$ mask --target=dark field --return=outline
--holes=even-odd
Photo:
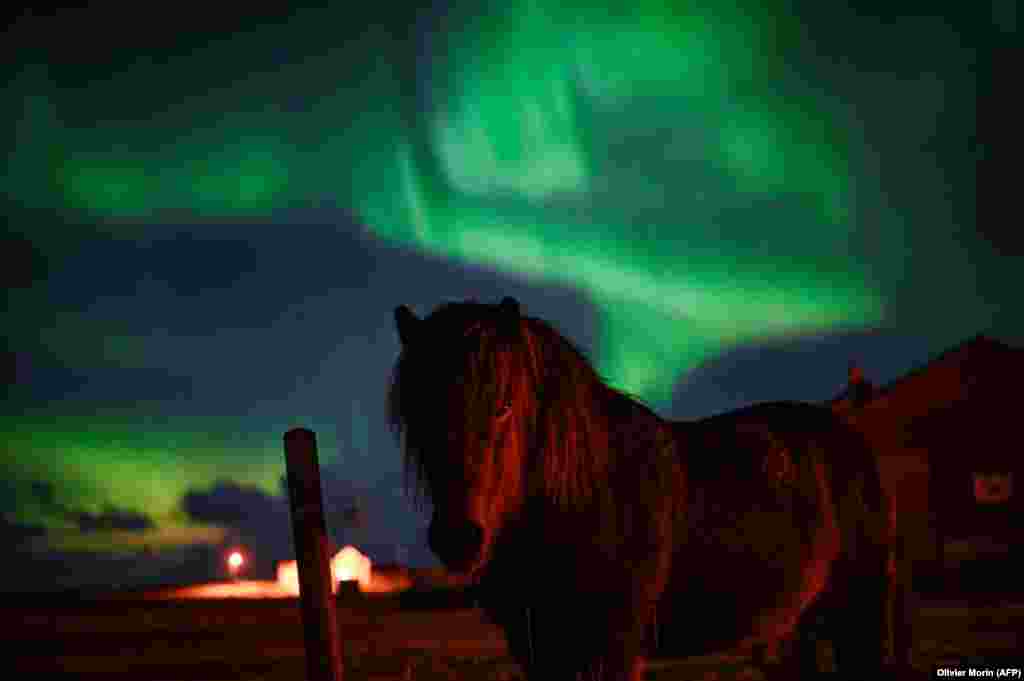
[[[301,620],[296,600],[248,600],[244,599],[169,601],[129,599],[72,602],[50,598],[33,602],[23,597],[7,602],[7,644],[17,675],[62,674],[64,678],[205,681],[236,679],[303,680],[305,672]],[[398,679],[421,680],[445,679],[475,681],[521,679],[516,665],[507,657],[503,635],[471,608],[435,609],[400,604],[395,597],[375,597],[364,603],[338,608],[340,625],[345,641],[347,681]],[[977,603],[932,601],[923,603],[915,619],[914,668],[928,673],[934,663],[956,664],[968,656],[1019,656],[1024,619],[1024,599],[999,598]],[[720,681],[763,678],[759,671],[745,661],[718,656],[684,660],[655,660],[649,663],[647,679]]]

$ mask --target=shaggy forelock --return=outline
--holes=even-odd
[[[425,332],[413,347],[404,347],[396,364],[388,396],[388,418],[403,450],[407,488],[418,502],[430,498],[433,479],[444,466],[434,449],[446,447],[445,436],[451,420],[452,399],[461,393],[459,419],[466,432],[483,426],[492,417],[498,395],[496,390],[522,377],[524,371],[534,399],[531,423],[535,432],[522,442],[538,451],[543,494],[561,506],[578,506],[608,488],[604,482],[610,454],[608,426],[604,405],[621,394],[606,386],[580,351],[545,321],[522,316],[511,334],[503,325],[498,306],[468,302],[443,304],[420,323]]]

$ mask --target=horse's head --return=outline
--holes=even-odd
[[[515,300],[506,297],[498,306],[467,303],[443,306],[422,320],[404,306],[396,308],[395,317],[402,348],[390,397],[391,420],[402,436],[407,466],[434,507],[428,534],[431,549],[451,572],[472,579],[487,565],[497,536],[522,506],[533,443],[539,369],[538,358]]]

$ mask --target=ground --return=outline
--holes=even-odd
[[[303,679],[305,675],[301,620],[295,599],[143,600],[137,597],[98,601],[20,597],[6,601],[7,643],[13,653],[16,673],[58,672],[75,678],[191,681]],[[378,600],[374,606],[340,606],[339,624],[345,640],[346,681],[383,681],[387,679],[473,681],[512,681],[521,678],[518,668],[507,656],[503,635],[472,609],[428,610],[397,607],[395,601]],[[992,598],[991,602],[933,601],[923,603],[915,620],[914,666],[925,673],[937,662],[955,663],[970,655],[1012,655],[1022,648],[1021,634],[1024,630],[1024,599]],[[719,656],[684,660],[654,660],[645,678],[660,681],[726,681],[763,678],[746,660],[730,661]]]

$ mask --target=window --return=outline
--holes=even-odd
[[[1013,472],[976,472],[973,474],[975,499],[978,504],[1004,504],[1008,502],[1013,492],[1012,486]]]

